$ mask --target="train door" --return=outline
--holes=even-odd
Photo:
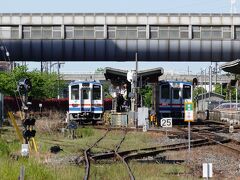
[[[69,113],[77,113],[81,112],[80,103],[80,99],[79,94],[80,96],[79,89],[79,84],[75,84],[77,85],[73,85],[69,86],[69,93],[70,91],[69,96]]]
[[[81,108],[83,112],[90,112],[91,110],[91,93],[89,83],[82,83],[81,92]]]
[[[93,84],[92,91],[92,111],[96,114],[103,113],[103,104],[102,97],[103,99],[102,94],[102,86],[99,84]]]

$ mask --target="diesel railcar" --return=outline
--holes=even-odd
[[[160,93],[159,108],[159,119],[163,118],[172,117],[174,122],[180,121],[178,122],[183,122],[184,118],[184,102],[187,101],[192,101],[193,89],[192,83],[191,82],[173,81],[161,81],[159,82],[160,90],[159,88]]]
[[[94,123],[97,121],[102,119],[103,114],[104,110],[103,101],[103,90],[102,85],[100,82],[92,81],[76,81],[69,84],[69,119],[72,120],[76,120],[80,122],[88,122],[92,121]]]

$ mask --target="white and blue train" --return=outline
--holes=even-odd
[[[103,88],[101,83],[100,82],[92,81],[76,81],[69,84],[69,118],[70,120],[74,120],[88,122],[92,121],[94,123],[97,121],[102,119],[103,114],[104,110],[103,99]]]
[[[160,88],[159,107],[159,119],[170,117],[172,117],[175,122],[178,121],[183,121],[184,117],[184,102],[187,101],[192,101],[193,91],[193,87],[191,82],[173,81],[160,81],[159,84]]]

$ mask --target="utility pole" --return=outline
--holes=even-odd
[[[203,92],[204,94],[203,89],[203,79],[202,74],[203,76],[203,70],[201,68],[201,73],[200,78],[202,90],[201,94],[202,98],[201,97],[202,101],[202,109],[201,109],[203,112]]]
[[[41,63],[41,74],[43,71],[43,64],[42,59],[40,63]]]
[[[236,91],[236,98],[235,96],[236,100],[236,112],[238,109],[238,82],[237,80],[235,85]]]
[[[218,71],[217,66],[218,68],[218,63],[216,61],[215,66],[215,76],[216,74],[215,79],[215,86],[217,83]]]
[[[138,54],[136,51],[135,56],[135,62],[136,68],[135,66],[136,75],[136,79],[134,87],[135,85],[135,94],[134,92],[135,100],[135,111],[137,114],[138,108]],[[137,115],[135,118],[136,124],[136,129],[138,125],[137,119]]]
[[[236,0],[230,0],[231,7],[230,8],[230,12],[231,14],[236,13],[237,13],[236,4]]]
[[[212,90],[212,63],[209,67],[209,92],[208,103],[208,107],[209,109],[210,102],[210,98]]]
[[[207,91],[206,86],[206,67],[204,70],[204,81],[206,93],[204,95],[204,99],[203,104],[204,102],[204,109],[205,107],[205,103]]]
[[[212,90],[212,65],[210,65],[209,68],[209,92],[213,91]]]
[[[60,65],[59,60],[57,65],[58,69],[58,95],[57,97],[59,100],[60,96]]]
[[[1,107],[0,112],[1,110],[0,116],[1,114],[0,119],[0,126],[1,128],[3,123],[4,117],[4,97],[2,93],[0,93],[0,100],[1,98],[0,104],[1,102],[0,107]]]

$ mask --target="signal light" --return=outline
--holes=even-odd
[[[35,137],[36,131],[37,130],[24,130],[23,133],[24,138],[27,139],[32,138],[30,137]]]
[[[231,80],[230,82],[230,86],[234,86],[235,88],[237,81],[238,80]]]
[[[197,78],[193,78],[192,82],[193,86],[194,89],[198,84],[198,79]]]
[[[36,121],[37,120],[33,118],[31,119],[26,119],[23,123],[24,126],[34,126]]]

